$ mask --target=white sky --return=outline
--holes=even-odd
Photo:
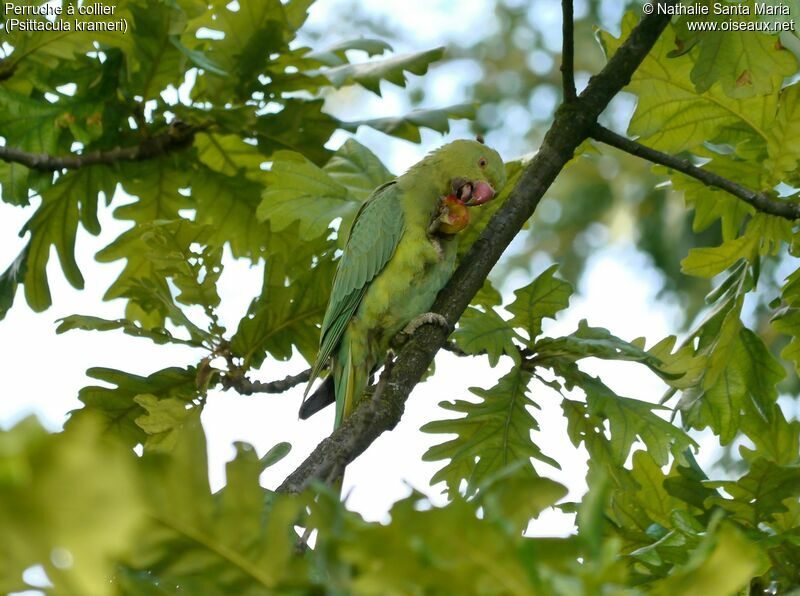
[[[63,280],[53,251],[48,271],[55,306],[39,315],[27,308],[20,287],[14,307],[0,326],[0,370],[5,384],[0,404],[0,427],[7,428],[26,415],[35,414],[53,431],[61,427],[68,411],[79,406],[77,390],[93,382],[84,376],[85,369],[97,365],[145,375],[166,366],[195,364],[202,355],[186,347],[160,346],[116,332],[76,332],[55,336],[55,319],[77,312],[116,319],[124,314],[121,301],[102,302],[102,294],[119,273],[122,263],[98,265],[92,256],[127,226],[111,218],[111,210],[100,208],[103,233],[97,239],[79,230],[76,253],[88,287],[76,292]],[[386,433],[360,458],[349,467],[344,491],[350,491],[349,505],[369,519],[383,519],[392,502],[408,494],[409,484],[434,497],[440,491],[427,485],[438,464],[421,463],[420,457],[437,438],[419,432],[420,425],[443,415],[436,405],[440,400],[464,397],[469,386],[490,387],[509,364],[501,361],[498,370],[491,370],[482,360],[439,355],[436,376],[414,391],[401,424],[391,433]],[[306,422],[297,419],[301,387],[282,395],[245,397],[230,393],[212,392],[202,418],[208,434],[211,481],[215,488],[224,483],[224,464],[233,454],[232,441],[248,441],[262,453],[281,440],[293,443],[292,454],[264,474],[263,484],[274,488],[332,428],[332,408]],[[656,301],[657,275],[630,248],[618,247],[598,253],[590,260],[580,297],[574,297],[566,316],[544,329],[554,335],[572,332],[582,317],[628,340],[645,334],[651,341],[661,339],[675,328],[676,311]],[[493,27],[486,3],[439,0],[369,1],[370,10],[397,19],[404,32],[413,32],[413,45],[420,49],[443,44],[449,38],[470,35],[478,26]],[[560,397],[548,387],[533,385],[534,400],[543,408],[536,415],[542,430],[534,437],[544,452],[557,457],[564,467],[561,473],[540,465],[540,472],[569,486],[568,500],[578,500],[584,490],[585,452],[571,446],[559,405]],[[222,318],[232,330],[260,286],[260,269],[228,258],[220,285]],[[601,376],[621,395],[656,400],[665,386],[641,365],[592,362],[586,369]],[[419,146],[363,130],[356,136],[399,173],[446,139],[428,132]],[[403,91],[390,87],[382,99],[339,95],[329,104],[337,114],[364,117],[398,114],[408,109]],[[33,211],[0,204],[0,272],[12,261],[25,244],[16,234]],[[458,68],[441,71],[426,100],[434,106],[462,101]],[[564,535],[572,529],[572,517],[550,510],[534,523],[531,530],[542,535]],[[271,381],[307,367],[300,359],[287,363],[269,363],[253,377]],[[323,0],[316,5],[309,24],[317,27],[338,4],[335,0]],[[466,127],[462,123],[448,138],[466,135]],[[338,133],[331,144],[339,145],[346,136]],[[117,197],[115,207],[128,199]],[[411,17],[425,13],[425,20]],[[476,76],[466,69],[464,76]],[[458,18],[451,16],[457,6]]]

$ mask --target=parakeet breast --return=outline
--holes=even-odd
[[[386,348],[391,338],[416,316],[429,310],[439,291],[447,281],[452,273],[456,251],[454,240],[439,241],[429,238],[423,233],[417,238],[404,237],[398,246],[394,257],[387,265],[382,275],[375,279],[368,289],[356,314],[356,319],[378,322],[384,336],[378,341],[380,350]],[[417,235],[415,230],[407,230],[406,235]]]

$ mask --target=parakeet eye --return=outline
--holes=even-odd
[[[478,163],[479,167],[483,168],[484,167],[487,165],[487,160],[483,157],[479,159]]]

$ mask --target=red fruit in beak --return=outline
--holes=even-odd
[[[451,235],[455,234],[466,228],[469,223],[469,213],[464,203],[454,195],[448,195],[442,200],[441,207],[441,212],[439,218],[439,231],[444,234]]]
[[[470,199],[465,204],[468,206],[475,206],[484,204],[490,201],[494,197],[495,193],[494,189],[486,182],[480,181],[475,184]]]

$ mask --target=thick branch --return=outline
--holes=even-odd
[[[310,377],[311,369],[306,369],[300,373],[288,376],[283,379],[270,382],[252,381],[243,376],[227,376],[223,382],[226,389],[232,388],[242,395],[251,395],[255,393],[267,393],[269,394],[282,393],[296,386],[308,381]]]
[[[573,155],[575,150],[589,135],[599,115],[613,97],[623,88],[669,22],[669,17],[656,10],[653,15],[644,17],[601,72],[590,80],[587,87],[573,104],[561,105],[539,151],[526,167],[505,203],[491,219],[486,228],[471,248],[447,285],[438,295],[433,311],[443,315],[452,328],[483,283],[491,269],[536,208],[541,198]],[[449,330],[437,325],[423,325],[399,352],[391,375],[379,400],[362,400],[354,413],[330,436],[321,442],[309,456],[277,489],[283,492],[302,491],[312,480],[325,478],[335,466],[348,464],[364,451],[380,434],[395,427],[402,415],[406,398],[428,368],[436,353],[446,342]],[[661,4],[674,4],[676,0],[667,0]]]
[[[564,102],[567,103],[574,101],[576,97],[576,90],[574,76],[574,27],[573,0],[562,0],[562,59],[560,68],[562,75],[563,97]]]
[[[688,160],[672,156],[653,149],[627,138],[597,124],[591,132],[592,138],[643,159],[671,168],[698,180],[709,186],[713,186],[721,189],[749,204],[759,211],[794,221],[800,218],[800,204],[776,199],[771,197],[765,193],[757,192],[712,172],[694,165]]]
[[[101,164],[111,164],[128,161],[142,161],[191,146],[194,138],[194,134],[203,128],[176,121],[170,126],[168,130],[145,140],[139,144],[131,147],[119,147],[109,150],[92,152],[80,155],[56,156],[31,153],[12,147],[0,146],[0,160],[12,163],[18,163],[34,170],[51,172],[66,169],[75,169],[86,166]]]

